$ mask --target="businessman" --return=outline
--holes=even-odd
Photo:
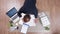
[[[18,14],[19,17],[23,17],[21,15],[21,13],[29,14],[33,14],[35,17],[35,23],[37,21],[38,13],[38,11],[36,7],[36,0],[25,0],[24,5],[19,9]]]

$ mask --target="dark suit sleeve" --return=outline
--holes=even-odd
[[[38,11],[34,11],[34,15],[36,19],[38,16]]]
[[[21,13],[23,12],[20,10],[18,12],[18,16],[21,17],[22,17]]]

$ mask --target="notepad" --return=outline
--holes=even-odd
[[[23,24],[22,26],[21,33],[27,33],[27,31],[29,27],[30,26],[26,25]]]

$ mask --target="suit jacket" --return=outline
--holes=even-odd
[[[36,0],[25,0],[24,5],[20,8],[18,12],[18,16],[21,17],[21,13],[30,14],[34,14],[36,19],[38,15],[38,11],[36,7]]]

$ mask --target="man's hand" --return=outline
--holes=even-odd
[[[38,18],[35,18],[35,23],[38,23]]]

